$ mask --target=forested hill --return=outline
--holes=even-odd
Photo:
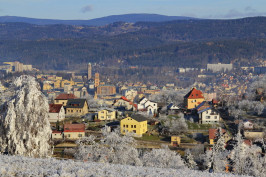
[[[230,20],[183,20],[164,22],[143,22],[131,23],[117,22],[109,25],[93,27],[85,26],[59,25],[35,25],[24,23],[0,23],[0,61],[12,60],[18,60],[25,63],[30,63],[42,69],[46,68],[59,69],[68,69],[76,63],[99,62],[111,65],[118,65],[117,61],[123,61],[123,65],[170,66],[188,66],[193,67],[200,66],[204,66],[208,63],[225,62],[254,62],[258,59],[265,59],[266,53],[266,17],[255,17],[249,18]]]
[[[9,16],[0,16],[0,21],[1,23],[6,22],[20,22],[39,25],[48,25],[57,24],[74,25],[78,25],[97,26],[101,26],[110,24],[116,22],[121,22],[119,21],[133,23],[141,21],[150,22],[159,22],[177,20],[179,20],[196,19],[194,18],[182,16],[170,16],[155,14],[148,14],[142,13],[144,14],[130,14],[114,15],[98,18],[87,20],[65,20],[45,19],[29,18],[25,17]]]

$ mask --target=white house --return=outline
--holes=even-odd
[[[48,119],[50,122],[54,122],[61,121],[65,119],[65,112],[64,108],[62,104],[49,104],[49,115]]]
[[[249,130],[254,128],[254,126],[252,122],[248,120],[245,120],[243,123],[244,129],[249,129]]]
[[[216,109],[209,107],[207,108],[202,110],[198,112],[199,118],[199,123],[204,124],[214,124],[219,123],[221,118],[219,113]]]
[[[143,97],[140,101],[138,105],[138,110],[141,111],[146,110],[148,115],[155,115],[153,114],[157,113],[158,108],[158,104],[155,102],[149,101],[147,98]]]

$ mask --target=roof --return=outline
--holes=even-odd
[[[138,114],[134,114],[130,116],[131,118],[139,122],[146,121],[148,120],[142,115]]]
[[[105,110],[115,112],[113,111],[117,111],[115,109],[106,107],[104,108],[100,108],[99,111]]]
[[[134,106],[137,110],[137,104],[135,104],[127,99],[127,98],[123,96],[119,99],[121,99],[130,103],[130,105]],[[116,99],[115,102],[117,101]]]
[[[61,109],[61,107],[64,105],[60,104],[49,104],[49,113],[59,113]]]
[[[203,109],[199,111],[198,110],[198,114],[199,114],[208,110],[213,109],[210,107]]]
[[[210,107],[210,104],[208,102],[204,101],[202,102],[195,108],[193,109],[197,109],[195,110],[200,111],[209,107]]]
[[[203,98],[204,99],[203,95],[201,91],[194,88],[189,92],[189,93],[184,96],[184,98],[190,99],[194,99]]]
[[[216,137],[216,136],[218,129],[211,128],[210,130],[209,128],[209,139],[215,139]],[[225,129],[222,129],[222,132],[223,134],[227,132],[226,131]]]
[[[57,100],[65,100],[78,98],[73,94],[71,94],[63,93],[59,95],[54,99]]]
[[[65,124],[64,127],[64,132],[85,132],[85,124]]]
[[[66,108],[83,108],[85,104],[86,100],[87,99],[68,99],[67,103]]]

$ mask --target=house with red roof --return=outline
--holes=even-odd
[[[62,93],[63,94],[59,94],[56,98],[55,97],[54,104],[63,104],[61,105],[66,106],[68,100],[71,99],[76,99],[77,98],[74,94]]]
[[[78,139],[84,137],[85,137],[85,124],[65,124],[64,127],[63,133],[63,137],[66,139]]]
[[[116,109],[120,110],[120,111],[124,110],[125,111],[136,111],[137,109],[137,105],[132,102],[125,97],[123,95],[121,98],[114,101],[113,105],[115,108]]]
[[[201,91],[196,89],[197,88],[192,88],[194,89],[191,89],[189,93],[187,93],[184,97],[184,103],[186,108],[189,109],[193,109],[197,107],[198,105],[204,101],[204,97],[202,92]]]
[[[210,129],[209,130],[209,144],[211,144],[211,145],[215,144],[216,138],[217,138],[218,130],[219,129],[212,128]],[[221,129],[222,133],[221,131],[223,137],[225,141],[225,143],[231,139],[231,138],[228,133],[227,133],[225,129]]]
[[[51,122],[63,121],[65,118],[65,112],[64,108],[62,104],[49,104],[49,111],[48,120]]]

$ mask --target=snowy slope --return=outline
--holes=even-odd
[[[66,160],[44,159],[38,159],[30,158],[15,156],[10,156],[0,155],[0,176],[32,176],[36,177],[39,176],[51,176],[56,177],[61,176],[68,177],[75,176],[79,177],[88,176],[106,176],[110,177],[113,176],[117,177],[134,176],[157,176],[198,177],[203,177],[213,176],[215,177],[234,176],[236,175],[224,174],[213,174],[205,172],[196,171],[188,170],[181,170],[162,168],[156,168],[140,167],[124,165],[119,165],[104,163],[77,162],[70,160]]]

